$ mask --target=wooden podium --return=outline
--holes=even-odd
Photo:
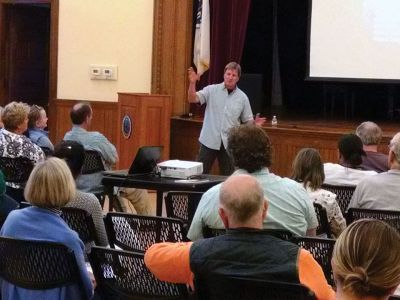
[[[133,93],[118,93],[119,126],[120,134],[118,134],[119,139],[118,143],[120,156],[119,169],[124,169],[129,168],[139,148],[143,146],[163,146],[162,156],[161,160],[168,160],[170,151],[170,129],[171,107],[171,97],[168,95],[160,95]]]

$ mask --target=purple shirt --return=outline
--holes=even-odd
[[[385,154],[378,152],[376,152],[366,151],[367,156],[363,156],[363,161],[360,167],[364,170],[373,170],[379,173],[388,171],[389,170],[388,163],[388,156]]]

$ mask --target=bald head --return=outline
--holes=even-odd
[[[222,185],[220,191],[220,215],[224,222],[224,217],[227,218],[230,225],[226,227],[260,227],[265,216],[266,208],[266,202],[264,196],[263,190],[257,180],[253,177],[249,175],[235,175],[228,178]],[[251,224],[255,225],[257,226],[251,226]]]
[[[74,125],[81,125],[87,121],[91,116],[92,114],[92,110],[90,105],[86,103],[78,103],[73,106],[73,107],[70,113],[71,120]]]

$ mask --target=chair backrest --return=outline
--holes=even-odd
[[[323,184],[321,188],[332,192],[336,194],[336,201],[337,201],[343,215],[344,216],[346,215],[346,211],[347,209],[356,187],[354,186],[339,186],[335,185]]]
[[[190,227],[192,220],[198,205],[203,194],[202,192],[193,192],[171,191],[173,192],[168,192],[165,198],[166,211],[167,217],[179,219],[183,221],[186,233]]]
[[[326,210],[323,206],[318,203],[313,203],[318,222],[318,226],[316,230],[317,235],[326,235],[327,238],[331,238],[332,236],[331,230]]]
[[[67,224],[70,228],[78,233],[79,237],[83,243],[88,244],[88,243],[99,244],[99,240],[97,234],[92,216],[88,212],[84,210],[79,208],[69,207],[65,207],[61,208],[62,213],[61,217]],[[32,206],[29,202],[21,202],[20,209]]]
[[[18,183],[19,184],[24,185],[28,179],[32,171],[34,166],[34,162],[25,157],[18,157],[14,158],[6,157],[0,157],[0,168],[4,175],[6,182]]]
[[[319,264],[322,268],[326,278],[329,284],[333,286],[335,285],[332,268],[331,265],[331,261],[333,250],[335,243],[334,239],[317,238],[305,237],[295,237],[291,240],[304,249],[308,250]]]
[[[161,217],[137,215],[127,213],[109,212],[105,219],[106,229],[110,244],[112,247],[117,246],[125,250],[140,252],[145,252],[152,244],[160,242],[180,242],[184,241],[183,230],[183,224],[181,220]]]
[[[0,262],[0,277],[13,284],[19,287],[36,290],[41,289],[49,289],[73,284],[77,284],[79,287],[83,286],[74,254],[72,250],[68,249],[65,245],[58,243],[42,241],[23,240],[5,237],[0,237],[0,252],[2,255]],[[83,290],[81,290],[82,296],[86,298]]]
[[[48,157],[52,156],[54,151],[53,152],[50,148],[46,147],[41,147],[41,148],[44,153],[46,157]]]
[[[242,300],[287,300],[295,299],[299,300],[312,299],[316,299],[315,294],[305,286],[300,284],[265,280],[257,279],[216,276],[206,275],[203,278],[196,276],[195,285],[199,300],[215,300],[219,299]]]
[[[71,229],[77,232],[82,242],[86,244],[89,243],[99,244],[99,240],[97,234],[92,216],[88,212],[80,208],[68,207],[61,208],[62,213],[61,216]]]
[[[387,223],[394,228],[400,233],[400,211],[382,210],[365,209],[359,208],[350,208],[346,216],[347,224],[351,224],[354,221],[361,219],[374,219],[381,220]]]
[[[268,234],[284,240],[291,241],[293,235],[290,231],[281,229],[263,229],[264,234]],[[209,238],[218,236],[226,233],[226,229],[222,229],[212,228],[206,226],[204,227],[203,228],[203,237],[205,238]]]
[[[105,170],[101,155],[100,155],[98,151],[92,150],[85,150],[85,156],[83,165],[81,173],[83,175],[91,174],[103,171]]]
[[[124,299],[128,300],[141,299],[186,299],[187,295],[187,291],[185,285],[173,284],[158,280],[146,267],[144,263],[144,254],[127,251],[94,246],[89,256],[90,261],[97,284],[99,292],[104,299]]]

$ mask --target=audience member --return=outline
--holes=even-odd
[[[392,139],[389,146],[389,154],[388,163],[390,167],[389,171],[377,174],[376,176],[370,176],[363,179],[357,186],[350,203],[349,207],[373,209],[400,210],[400,203],[398,199],[400,192],[400,131]]]
[[[84,192],[77,190],[75,198],[66,204],[67,207],[74,207],[82,209],[88,212],[92,216],[99,241],[99,246],[108,246],[108,240],[103,217],[102,208],[97,197],[93,194]],[[85,152],[83,146],[79,143],[75,141],[62,141],[55,146],[54,156],[65,160],[75,180],[81,172],[85,156]],[[86,245],[86,249],[89,250],[91,245]]]
[[[346,222],[342,214],[339,206],[336,200],[336,194],[321,188],[323,182],[325,177],[323,164],[319,152],[313,148],[303,148],[297,154],[293,162],[293,168],[292,179],[303,184],[307,191],[312,201],[319,204],[325,208],[327,213],[328,219],[332,233],[337,238],[346,227]]]
[[[346,228],[337,240],[333,251],[332,264],[333,272],[337,288],[336,299],[346,300],[369,299],[369,300],[388,299],[393,294],[400,282],[400,237],[397,231],[382,221],[369,219],[363,219],[353,223]]]
[[[333,185],[356,186],[363,177],[378,174],[374,171],[365,171],[361,169],[362,157],[366,155],[360,138],[354,134],[345,134],[340,139],[338,143],[339,157],[339,164],[329,163],[324,164],[325,179],[324,183]]]
[[[199,79],[199,75],[190,67],[188,71],[189,82],[188,93],[188,103],[195,103],[206,104],[205,117],[199,139],[200,145],[198,160],[203,163],[203,173],[209,173],[216,158],[218,158],[219,167],[221,175],[230,175],[234,171],[234,167],[226,150],[229,129],[241,123],[255,123],[261,125],[265,122],[265,118],[259,118],[257,114],[255,122],[247,95],[237,87],[241,74],[241,68],[239,64],[235,62],[230,62],[225,66],[223,83],[210,85],[200,91],[196,92],[196,83]]]
[[[5,194],[6,190],[4,175],[0,169],[0,229],[2,225],[2,224],[8,215],[11,211],[18,208],[19,204],[13,199],[7,195]]]
[[[28,119],[29,119],[28,124],[28,135],[32,142],[40,147],[45,149],[51,153],[54,151],[54,147],[48,136],[48,132],[44,130],[47,126],[47,120],[48,120],[45,109],[42,106],[32,105],[29,112]]]
[[[25,157],[36,163],[43,161],[45,158],[44,154],[40,147],[36,145],[28,138],[23,133],[27,130],[29,107],[27,104],[19,102],[12,102],[6,105],[2,113],[2,120],[4,124],[4,129],[0,133],[0,156],[13,158],[20,157]],[[23,197],[23,187],[19,184],[10,182],[6,182],[7,188],[7,194],[15,200],[19,202],[24,200]]]
[[[382,136],[382,131],[380,127],[374,122],[367,121],[362,123],[358,126],[356,130],[356,134],[361,140],[363,144],[363,148],[366,154],[366,155],[362,157],[362,161],[361,168],[365,170],[373,170],[379,173],[387,171],[389,169],[388,164],[388,155],[378,152],[378,146],[380,143]]]
[[[25,197],[33,206],[22,209],[12,211],[8,216],[1,230],[1,236],[5,236],[20,239],[49,241],[62,243],[72,250],[75,256],[79,268],[79,272],[84,283],[82,287],[86,293],[89,300],[93,294],[93,287],[90,276],[86,268],[84,257],[84,246],[77,233],[71,229],[67,225],[60,216],[61,212],[59,209],[75,198],[75,184],[72,175],[65,162],[57,158],[49,158],[49,159],[36,165],[30,176],[25,189]],[[4,280],[1,285],[2,293],[2,299],[81,299],[81,291],[79,286],[75,284],[44,290],[34,290],[18,287]]]
[[[327,283],[321,268],[313,258],[310,253],[291,243],[272,236],[262,231],[263,222],[267,214],[268,203],[264,197],[263,189],[257,179],[252,176],[242,174],[229,177],[221,186],[219,198],[218,213],[228,233],[212,238],[199,240],[195,242],[179,243],[160,243],[152,246],[145,252],[145,264],[154,275],[161,280],[171,282],[193,284],[193,280],[198,276],[206,277],[212,275],[245,277],[251,279],[265,279],[301,283],[307,286],[317,295],[318,299],[331,299],[335,297],[331,288]],[[220,289],[227,289],[221,285]]]
[[[91,106],[86,103],[78,103],[73,106],[70,114],[73,125],[71,131],[67,132],[64,137],[64,140],[76,141],[82,144],[85,150],[95,150],[100,154],[103,160],[105,169],[110,170],[113,164],[117,163],[118,155],[115,146],[101,133],[93,131],[88,131],[92,118],[93,114]],[[120,188],[120,195],[130,201],[138,214],[147,215],[151,215],[151,207],[149,202],[147,190],[128,188]],[[81,175],[76,180],[78,189],[84,192],[95,193],[99,193],[103,192],[103,187],[101,183],[102,177],[102,172],[96,172],[98,173]]]
[[[245,174],[249,174],[253,176],[260,182],[266,196],[269,200],[269,210],[268,217],[264,221],[264,228],[273,229],[281,229],[288,230],[294,234],[299,236],[310,235],[315,235],[318,223],[313,206],[305,189],[298,183],[288,178],[282,178],[274,174],[269,172],[268,168],[271,164],[271,144],[267,135],[260,127],[252,125],[241,125],[231,129],[228,139],[228,150],[237,169],[233,175]],[[208,190],[203,196],[196,211],[187,236],[193,241],[203,237],[202,229],[206,226],[213,228],[224,228],[221,220],[218,215],[218,201],[220,193],[221,183]]]

